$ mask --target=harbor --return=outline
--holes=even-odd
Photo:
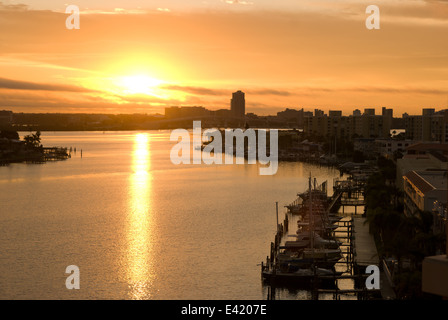
[[[310,177],[308,189],[298,194],[296,199],[286,206],[283,223],[278,223],[278,202],[276,206],[277,224],[277,232],[274,239],[271,243],[269,256],[261,264],[261,275],[263,284],[269,287],[267,299],[276,300],[276,290],[283,288],[308,291],[311,300],[347,299],[354,300],[393,299],[393,292],[389,287],[382,270],[380,275],[381,281],[380,289],[367,289],[366,280],[371,274],[365,272],[368,265],[380,266],[380,261],[373,238],[369,233],[369,228],[365,221],[364,212],[359,212],[358,207],[364,206],[363,190],[364,184],[361,180],[351,177],[347,180],[333,179],[333,196],[327,196],[328,181],[318,184],[317,180]],[[356,212],[347,213],[346,207],[352,207]]]
[[[209,166],[175,166],[162,155],[169,155],[172,145],[169,132],[45,132],[40,143],[45,146],[62,146],[73,147],[69,161],[49,162],[45,165],[13,165],[2,167],[0,181],[3,186],[3,198],[12,200],[3,203],[1,224],[4,228],[2,246],[3,274],[8,274],[2,287],[10,289],[3,297],[17,299],[70,299],[74,297],[82,299],[139,299],[220,300],[243,299],[262,301],[267,297],[267,288],[261,286],[259,263],[266,257],[269,244],[275,234],[275,201],[279,201],[282,213],[285,205],[290,203],[307,180],[301,173],[314,172],[319,179],[331,181],[340,175],[336,169],[304,163],[287,162],[281,165],[276,175],[261,178],[257,165]],[[70,264],[79,265],[81,272],[81,291],[66,290],[64,270]],[[284,291],[282,298],[295,300],[295,294]],[[42,281],[35,282],[35,270],[43,276]],[[36,265],[34,261],[48,261],[45,265]],[[82,192],[82,196],[74,197],[78,192]],[[24,279],[18,285],[17,279]]]

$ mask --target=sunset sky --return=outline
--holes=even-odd
[[[262,115],[273,114],[286,108],[336,110],[349,114],[356,108],[376,107],[379,113],[382,107],[394,108],[394,117],[403,113],[420,114],[422,108],[448,109],[448,0],[382,0],[369,2],[357,0],[206,0],[92,0],[75,0],[69,3],[53,0],[24,0],[10,1],[0,0],[0,108],[17,112],[149,113],[163,113],[166,106],[203,106],[212,110],[230,107],[231,93],[238,90],[246,91],[246,111]],[[380,8],[380,30],[369,30],[365,27],[366,7],[372,3]],[[68,4],[78,5],[81,11],[79,30],[68,30],[64,24],[69,15],[64,12]]]

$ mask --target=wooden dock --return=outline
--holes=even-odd
[[[353,217],[354,228],[355,232],[355,254],[354,261],[356,266],[361,269],[362,273],[364,273],[365,268],[370,265],[375,265],[379,267],[380,263],[376,247],[373,236],[369,232],[369,225],[365,223],[366,218],[362,217]]]
[[[378,291],[381,295],[382,299],[388,300],[392,300],[396,298],[395,292],[389,280],[386,275],[386,271],[382,269],[384,262],[379,259],[373,236],[369,232],[369,225],[365,223],[366,218],[360,217],[355,217],[353,218],[355,233],[354,265],[356,273],[365,273],[366,266],[373,265],[380,267],[380,289]]]
[[[340,247],[343,257],[334,265],[340,273],[332,275],[315,275],[313,287],[310,289],[313,299],[319,299],[319,294],[333,294],[333,299],[340,299],[343,295],[356,296],[358,300],[369,299],[395,299],[394,290],[383,268],[383,261],[379,258],[373,235],[370,234],[368,225],[365,217],[355,214],[344,215],[342,207],[342,219],[333,224],[338,227],[332,231],[332,237],[341,242]],[[301,214],[299,209],[302,205],[300,197],[288,206],[283,224],[279,224],[274,242],[271,242],[270,256],[266,258],[266,263],[261,263],[262,275],[264,270],[271,270],[275,269],[279,247],[287,238],[295,235],[295,228],[289,232],[288,225],[296,225]],[[339,181],[332,197],[326,199],[327,206],[325,210],[327,214],[339,212],[336,207],[364,205],[363,188],[363,183],[347,183]],[[365,282],[370,273],[366,274],[366,268],[371,265],[377,266],[380,270],[380,289],[367,289]],[[269,299],[275,299],[275,274],[270,280]],[[319,287],[318,282],[329,280],[335,284],[337,288],[327,288]],[[277,222],[278,220],[278,207],[277,209]]]
[[[335,179],[333,184],[333,188],[334,194],[332,198],[332,201],[329,207],[329,212],[337,212],[341,206],[342,208],[342,213],[345,214],[345,207],[354,207],[356,216],[357,212],[357,206],[365,206],[364,190],[365,186],[364,181],[352,180],[343,180]]]

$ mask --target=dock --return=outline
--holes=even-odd
[[[340,242],[342,258],[336,262],[334,274],[326,275],[319,275],[315,274],[309,287],[294,287],[297,289],[310,291],[313,299],[318,299],[321,294],[333,294],[333,299],[338,300],[344,295],[353,296],[360,300],[371,299],[394,299],[394,292],[388,281],[385,273],[382,269],[382,261],[378,256],[374,238],[369,232],[369,226],[366,222],[366,217],[355,212],[350,214],[337,213],[342,219],[333,224],[338,227],[332,231],[330,236]],[[301,214],[303,203],[299,197],[287,206],[284,223],[279,225],[275,240],[271,245],[270,255],[262,265],[262,276],[264,271],[269,270],[269,287],[268,299],[275,299],[276,277],[284,276],[284,274],[280,275],[275,272],[277,257],[281,244],[285,242],[288,237],[294,236],[295,229],[288,235],[288,225],[293,225]],[[357,182],[355,184],[351,181],[342,183],[338,180],[338,186],[344,188],[335,188],[333,197],[328,197],[323,203],[327,203],[326,214],[334,216],[334,206],[347,196],[343,194],[348,192],[355,196],[352,201],[353,205],[364,205],[362,197],[363,185]],[[380,289],[366,289],[365,279],[371,274],[366,274],[366,268],[370,265],[378,266],[380,270]],[[318,286],[324,282],[336,284],[334,287],[326,287]],[[342,287],[338,286],[341,280],[345,283]],[[350,281],[351,286],[346,286],[346,281]],[[326,188],[324,184],[320,191]]]
[[[355,254],[354,261],[356,266],[361,269],[362,272],[364,272],[365,268],[370,265],[374,265],[379,266],[380,261],[377,252],[375,243],[373,237],[369,232],[369,225],[365,223],[366,218],[362,217],[354,217],[353,220],[355,232]]]
[[[357,208],[360,206],[365,206],[364,190],[365,186],[365,180],[360,180],[356,179],[346,180],[335,179],[333,183],[333,187],[334,193],[331,199],[331,202],[329,206],[329,212],[337,212],[341,206],[343,215],[346,207],[354,207],[356,216],[357,212]]]
[[[52,161],[65,160],[71,157],[70,153],[67,150],[67,148],[59,147],[45,147],[41,149],[43,149],[44,159],[46,161]]]

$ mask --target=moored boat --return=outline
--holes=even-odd
[[[341,275],[341,272],[336,272],[332,270],[324,268],[311,268],[300,268],[294,271],[270,270],[263,271],[263,279],[267,282],[274,285],[293,286],[295,287],[298,286],[302,288],[310,288],[315,285],[316,285],[322,288],[332,288],[336,287],[336,281],[331,276],[337,277]],[[322,276],[327,276],[324,278],[320,277]]]

